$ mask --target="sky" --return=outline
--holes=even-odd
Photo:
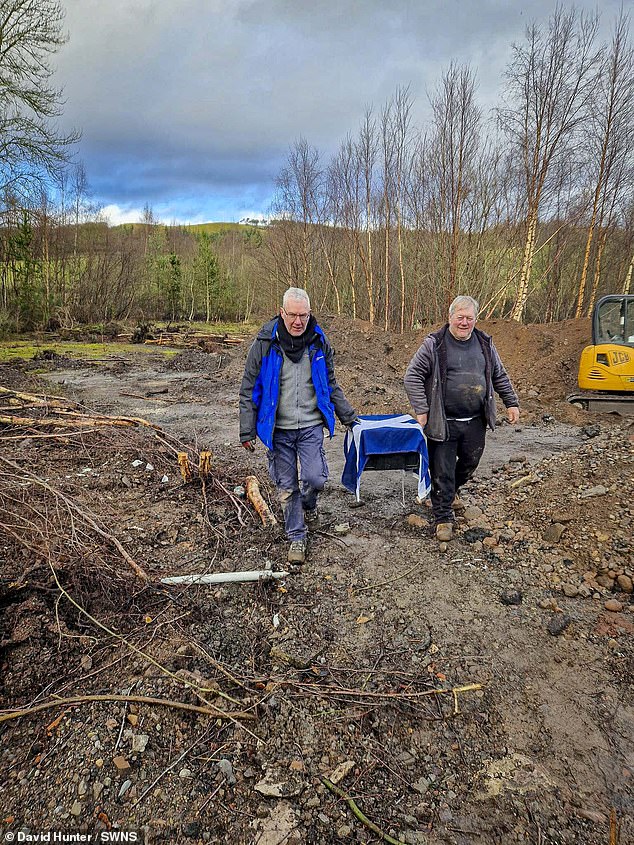
[[[349,133],[355,136],[367,107],[380,111],[399,87],[409,86],[415,125],[424,126],[431,97],[450,62],[469,66],[477,77],[479,101],[486,111],[499,102],[513,43],[522,43],[527,25],[535,22],[545,27],[557,4],[551,0],[269,0],[62,0],[68,41],[54,58],[54,84],[63,88],[64,108],[59,129],[82,131],[76,158],[83,163],[94,202],[99,203],[111,224],[140,221],[145,205],[164,223],[190,223],[267,217],[277,178],[292,145],[302,137],[327,159]],[[622,0],[599,0],[602,33],[607,39]],[[576,0],[576,9],[595,12],[598,4]]]

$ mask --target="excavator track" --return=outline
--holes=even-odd
[[[592,394],[577,393],[567,397],[567,401],[571,404],[591,412],[608,413],[615,413],[628,416],[634,414],[634,395]]]

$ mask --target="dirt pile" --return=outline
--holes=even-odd
[[[496,323],[489,328],[521,395],[536,389],[519,430],[491,434],[491,463],[464,491],[466,509],[446,550],[432,538],[426,509],[415,503],[415,482],[398,474],[366,473],[360,508],[339,484],[341,434],[327,445],[332,472],[306,566],[279,581],[258,584],[167,587],[160,579],[168,575],[287,567],[280,531],[262,526],[242,496],[244,477],[255,473],[279,517],[261,450],[252,456],[237,447],[237,391],[248,343],[232,351],[219,369],[187,350],[171,369],[134,360],[115,373],[107,365],[74,371],[51,368],[49,378],[86,408],[148,418],[159,428],[44,431],[0,428],[0,582],[3,713],[82,695],[84,700],[1,720],[2,831],[140,832],[147,843],[257,843],[261,845],[379,841],[353,811],[348,798],[388,836],[411,845],[522,843],[605,845],[620,824],[620,845],[634,839],[632,778],[634,771],[634,616],[632,611],[634,466],[633,430],[626,420],[583,415],[543,457],[533,446],[557,425],[566,426],[564,397],[586,327],[519,327]],[[323,320],[337,353],[337,375],[361,411],[405,411],[402,372],[423,334],[394,338],[366,325]],[[214,451],[213,479],[183,484],[176,455],[186,448],[194,465],[202,444]],[[18,388],[22,369],[0,369],[0,384]],[[149,583],[135,575],[126,554],[149,575]]]
[[[507,321],[494,320],[478,323],[479,328],[491,335],[520,397],[525,420],[531,422],[543,413],[543,404],[562,421],[581,424],[586,417],[566,402],[566,397],[576,389],[577,368],[582,349],[591,342],[590,321],[583,319],[543,325],[522,325]],[[357,403],[360,411],[367,413],[390,413],[410,410],[403,386],[403,375],[408,363],[427,333],[439,326],[401,335],[389,333],[362,321],[348,321],[333,316],[319,321],[324,327],[336,351],[338,372],[343,385]]]

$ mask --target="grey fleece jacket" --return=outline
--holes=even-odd
[[[427,414],[428,418],[424,433],[432,440],[443,441],[449,437],[443,397],[447,368],[446,352],[444,340],[450,325],[446,324],[443,328],[428,335],[411,360],[407,368],[404,379],[405,389],[415,414]],[[486,396],[484,402],[484,415],[489,428],[494,429],[497,416],[494,391],[498,393],[505,407],[519,407],[519,400],[491,337],[475,327],[474,333],[481,345],[485,360]]]

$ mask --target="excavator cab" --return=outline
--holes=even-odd
[[[595,307],[592,319],[592,344],[583,350],[579,363],[578,386],[589,393],[572,395],[568,401],[591,410],[604,410],[622,413],[634,413],[634,295],[609,295],[600,299]]]

